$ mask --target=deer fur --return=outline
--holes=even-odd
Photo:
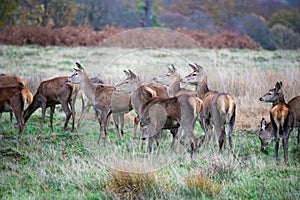
[[[129,95],[122,93],[114,93],[114,86],[108,86],[100,84],[95,86],[91,83],[89,78],[84,69],[79,63],[76,63],[77,67],[78,68],[74,68],[75,73],[69,77],[68,76],[67,82],[70,83],[79,84],[82,90],[85,95],[89,100],[89,101],[93,103],[100,127],[100,132],[98,140],[99,145],[102,137],[102,132],[104,132],[104,145],[106,142],[107,130],[108,124],[108,120],[112,112],[117,131],[119,138],[123,134],[124,114],[131,110],[130,99]],[[119,122],[121,125],[121,131],[119,126]]]
[[[46,108],[50,106],[50,123],[51,133],[53,130],[53,116],[55,109],[55,105],[60,104],[62,105],[62,108],[65,113],[66,117],[64,126],[63,130],[66,131],[69,120],[72,114],[72,131],[74,130],[75,110],[74,103],[72,99],[72,95],[73,89],[71,85],[65,84],[65,82],[68,77],[63,75],[62,77],[58,77],[48,80],[41,82],[33,98],[33,101],[24,112],[24,119],[26,123],[30,117],[38,108],[42,108],[42,119],[40,125],[40,133],[43,129],[43,123],[45,119]],[[69,104],[70,106],[72,108],[69,108]]]
[[[21,138],[23,131],[24,123],[23,114],[24,102],[22,94],[22,89],[23,91],[24,86],[20,84],[21,85],[11,86],[0,86],[0,112],[7,112],[7,110],[11,110],[14,114],[16,118],[18,124],[19,130],[19,139]]]
[[[117,85],[115,89],[120,91],[127,92],[131,92],[131,101],[134,108],[137,113],[141,119],[142,133],[144,138],[148,136],[148,149],[150,153],[152,149],[152,144],[155,136],[159,147],[160,134],[163,129],[171,129],[171,132],[173,132],[173,140],[171,146],[171,148],[174,144],[175,137],[174,132],[177,133],[176,129],[181,126],[185,132],[189,137],[192,150],[191,153],[191,157],[196,150],[197,139],[193,132],[194,124],[197,113],[193,108],[198,105],[198,110],[200,110],[202,105],[202,101],[201,100],[190,95],[181,95],[178,97],[166,98],[162,98],[159,96],[154,96],[151,93],[152,88],[147,85],[141,85],[138,77],[129,69],[128,72],[124,71],[127,75],[127,79]]]
[[[18,77],[14,76],[9,76],[5,74],[1,74],[0,77],[0,86],[6,87],[9,86],[23,86],[23,88],[21,91],[22,96],[23,98],[23,102],[24,102],[26,107],[30,105],[31,104],[33,100],[33,96],[31,92],[26,88],[25,89],[26,83],[26,81]],[[11,108],[6,108],[8,109],[4,109],[0,114],[1,117],[2,113],[3,112],[10,112],[10,123],[12,126],[13,112]]]
[[[203,100],[203,108],[200,116],[203,126],[205,134],[200,143],[207,145],[211,137],[213,136],[218,138],[219,149],[221,153],[224,144],[226,148],[226,125],[228,128],[228,137],[231,154],[232,152],[232,133],[235,121],[236,104],[232,96],[228,93],[222,93],[210,90],[207,84],[207,77],[202,67],[195,63],[194,65],[190,64],[193,70],[193,72],[182,79],[181,82],[196,85],[197,96]]]
[[[282,89],[282,82],[278,82],[275,84],[275,88],[269,90],[266,94],[259,98],[260,101],[266,102],[270,102],[272,103],[272,107],[270,111],[270,116],[273,132],[273,134],[275,142],[275,155],[274,155],[276,164],[278,161],[278,155],[279,143],[280,135],[282,138],[284,153],[284,160],[287,165],[288,163],[288,142],[290,134],[290,133],[293,129],[295,117],[295,113],[294,112],[289,105],[285,103],[284,95]]]

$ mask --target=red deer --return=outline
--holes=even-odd
[[[260,101],[266,102],[270,102],[273,104],[271,109],[270,112],[270,116],[273,132],[273,134],[275,142],[275,155],[274,155],[276,164],[278,161],[278,155],[279,143],[280,135],[282,138],[284,153],[284,160],[287,165],[288,163],[288,142],[290,134],[290,133],[293,129],[295,117],[295,113],[294,112],[288,104],[286,104],[282,90],[282,82],[277,82],[275,86],[275,88],[269,90],[266,94],[259,98]]]
[[[30,117],[38,108],[42,108],[42,119],[40,125],[40,133],[43,129],[43,123],[45,119],[46,108],[50,106],[50,129],[53,133],[53,116],[55,109],[55,105],[61,104],[62,108],[65,113],[66,117],[64,126],[63,130],[66,131],[69,120],[72,114],[72,131],[74,131],[75,109],[72,95],[73,91],[73,87],[65,83],[68,76],[61,76],[63,77],[58,77],[48,80],[41,82],[33,98],[33,101],[24,112],[24,118],[25,124]],[[70,104],[71,110],[69,107]]]
[[[0,86],[0,112],[5,112],[8,110],[12,110],[16,118],[18,124],[19,130],[19,139],[21,138],[23,131],[24,124],[23,113],[24,102],[23,99],[22,92],[21,92],[24,87],[23,85],[18,85],[14,86]]]
[[[207,81],[207,77],[202,67],[196,64],[194,65],[190,64],[193,70],[193,72],[182,79],[181,82],[191,84],[196,86],[197,96],[203,100],[203,108],[200,115],[204,130],[205,134],[202,139],[201,143],[208,143],[211,137],[211,136],[218,137],[219,149],[221,153],[223,145],[225,143],[226,148],[226,125],[228,128],[228,137],[231,154],[232,152],[232,133],[235,121],[236,104],[232,96],[228,93],[223,93],[212,91],[208,88]],[[215,131],[212,133],[212,129]]]
[[[23,102],[24,102],[28,105],[32,103],[33,97],[33,96],[30,91],[26,88],[25,89],[26,83],[26,81],[21,79],[21,78],[14,76],[8,76],[4,74],[1,74],[0,77],[0,85],[1,87],[14,86],[20,86],[20,85],[24,87],[21,91],[22,96],[23,98]],[[2,112],[10,112],[10,122],[12,126],[12,123],[13,113],[12,109],[8,108],[6,109],[4,109],[0,114],[1,117]]]
[[[265,119],[263,118],[261,122],[261,129],[259,134],[259,138],[261,142],[261,150],[264,151],[265,151],[266,147],[266,144],[272,142],[270,141],[274,138],[273,135],[273,131],[272,126],[270,122],[267,123]],[[291,99],[288,103],[288,104],[295,114],[295,118],[294,125],[298,127],[297,145],[299,148],[300,134],[300,96],[295,96],[295,97]]]
[[[266,121],[265,118],[262,118],[261,121],[261,126],[259,136],[259,138],[261,142],[261,151],[266,151],[266,148],[267,144],[271,143],[273,136],[273,131],[271,123]]]
[[[171,131],[181,126],[187,136],[189,137],[191,146],[191,156],[195,153],[197,145],[197,139],[193,132],[195,120],[197,117],[197,113],[201,108],[202,104],[201,100],[190,95],[181,95],[177,97],[167,98],[154,97],[151,93],[152,89],[147,85],[141,85],[139,78],[130,70],[128,70],[127,74],[127,79],[120,83],[115,87],[115,90],[125,92],[131,93],[131,101],[132,105],[139,116],[141,120],[142,132],[142,137],[148,137],[148,149],[150,153],[152,150],[152,144],[155,138],[156,139],[159,147],[160,134],[163,129],[171,129]],[[174,133],[171,147],[174,143]]]
[[[79,91],[79,95],[81,99],[82,105],[81,114],[79,118],[78,117],[77,126],[79,128],[85,117],[90,108],[91,107],[93,106],[93,102],[90,101],[85,97],[83,92],[81,91]],[[94,78],[90,78],[91,83],[97,87],[98,84],[104,84],[104,82],[98,78],[96,77],[92,77]]]
[[[178,73],[176,68],[175,68],[173,64],[171,67],[168,67],[168,72],[166,73],[153,78],[153,81],[160,84],[165,85],[168,87],[169,91],[169,95],[170,97],[174,96],[178,96],[182,94],[192,94],[196,95],[196,92],[188,89],[182,88],[180,86],[180,82],[181,78],[179,73]]]
[[[89,100],[89,101],[93,103],[100,127],[100,132],[98,140],[98,145],[100,143],[102,132],[104,132],[104,145],[106,142],[107,131],[108,125],[108,120],[112,112],[113,116],[118,135],[120,138],[123,133],[124,116],[123,115],[131,110],[130,102],[130,98],[128,94],[124,93],[117,93],[113,92],[114,88],[113,86],[99,85],[95,86],[91,83],[89,78],[84,69],[79,63],[76,63],[78,69],[74,68],[75,73],[69,77],[68,76],[67,82],[70,83],[79,84],[82,90],[85,95]],[[119,122],[121,125],[121,131],[119,126]]]

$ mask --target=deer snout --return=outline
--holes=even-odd
[[[154,82],[157,82],[158,79],[155,77],[153,79]]]
[[[262,96],[261,98],[260,96],[259,101],[264,101]]]

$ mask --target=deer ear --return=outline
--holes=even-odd
[[[84,71],[84,69],[81,64],[80,64],[76,62],[76,64],[79,70]]]
[[[130,77],[136,79],[137,79],[137,77],[129,68],[128,72],[130,73]]]
[[[173,64],[171,65],[172,67],[172,71],[174,72],[178,71],[177,70]]]
[[[194,63],[198,70],[203,70],[203,67],[199,65],[196,63]]]
[[[280,90],[282,86],[282,82],[280,81],[281,82],[277,82],[275,86],[276,91],[279,91]]]
[[[197,69],[197,67],[192,64],[189,64],[189,65],[195,72]]]
[[[128,79],[130,77],[130,73],[128,71],[124,70],[123,71],[127,77]]]
[[[262,118],[261,121],[261,129],[265,130],[264,129],[266,128],[267,124],[266,120],[264,119],[266,118]]]

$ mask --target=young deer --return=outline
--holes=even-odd
[[[149,85],[141,85],[139,78],[130,70],[128,70],[126,79],[115,87],[115,90],[131,93],[131,102],[134,109],[141,119],[142,133],[142,137],[148,137],[148,148],[150,153],[155,138],[159,147],[160,134],[163,129],[170,129],[173,134],[173,140],[171,146],[173,146],[175,137],[177,132],[176,130],[180,125],[182,128],[189,137],[192,150],[191,153],[191,157],[195,153],[197,144],[197,139],[193,132],[194,125],[197,114],[203,105],[201,100],[190,95],[180,95],[179,97],[165,98],[161,98],[158,96],[152,95],[156,93]]]
[[[100,144],[102,132],[104,132],[104,145],[106,142],[107,131],[108,125],[108,120],[112,112],[117,131],[119,138],[123,134],[124,114],[129,112],[132,109],[130,103],[130,98],[128,94],[124,93],[114,93],[114,86],[109,86],[101,85],[95,86],[91,83],[89,78],[84,69],[79,63],[76,63],[78,69],[74,68],[75,72],[74,74],[67,78],[66,82],[70,83],[79,84],[85,95],[89,100],[89,101],[93,103],[100,127],[100,132],[98,140],[98,144]],[[121,131],[119,128],[119,120],[121,124]]]
[[[273,132],[275,143],[275,162],[277,163],[278,159],[279,137],[282,136],[284,153],[284,160],[287,165],[288,163],[288,142],[290,133],[293,129],[295,116],[294,112],[288,104],[286,104],[282,90],[282,82],[277,82],[275,86],[275,88],[269,90],[266,94],[259,98],[260,101],[266,102],[270,102],[273,104],[272,108],[270,112],[270,117],[273,130]]]
[[[259,138],[261,142],[261,151],[266,151],[266,148],[267,144],[271,143],[273,136],[273,131],[271,123],[266,121],[265,118],[262,118],[261,121],[261,126],[259,136]]]
[[[197,96],[203,100],[203,108],[201,112],[201,119],[203,126],[205,134],[201,142],[203,142],[207,145],[212,135],[214,135],[214,137],[218,137],[219,149],[221,153],[224,142],[226,144],[226,125],[228,128],[228,137],[229,141],[230,151],[232,154],[232,131],[234,126],[235,120],[235,116],[236,104],[231,94],[225,93],[220,93],[215,91],[211,91],[208,87],[207,82],[207,77],[202,67],[196,64],[194,65],[190,64],[193,70],[193,72],[182,79],[181,82],[196,85]],[[214,131],[212,134],[212,127]]]
[[[17,85],[15,86],[0,86],[0,112],[5,112],[8,110],[12,110],[16,118],[18,124],[19,130],[19,140],[21,137],[23,132],[24,122],[23,115],[24,99],[23,101],[22,91],[24,87],[23,85]]]
[[[74,130],[75,110],[74,103],[72,99],[72,94],[73,90],[72,86],[64,83],[68,77],[63,75],[62,77],[58,77],[48,80],[41,82],[33,98],[33,101],[24,112],[24,119],[26,123],[30,117],[38,108],[42,107],[42,119],[40,125],[40,133],[43,129],[43,123],[45,119],[46,108],[50,106],[50,123],[51,133],[53,130],[53,116],[55,109],[55,105],[60,104],[62,105],[62,108],[65,113],[66,117],[64,126],[63,130],[66,131],[69,120],[72,114],[72,131]],[[69,104],[71,108],[70,111]]]

